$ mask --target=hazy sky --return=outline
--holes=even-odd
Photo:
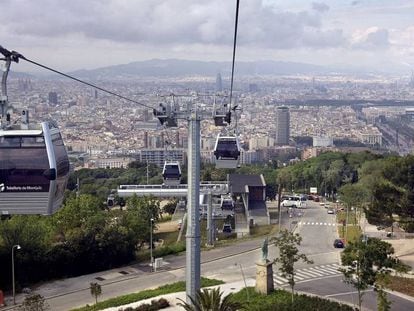
[[[201,60],[231,61],[235,6],[236,0],[37,0],[0,0],[0,44],[8,49],[18,51],[26,57],[61,70],[72,70],[84,68],[93,68],[155,58],[175,58]],[[240,0],[239,30],[237,60],[249,61],[266,59],[303,62],[325,65],[335,64],[380,66],[392,62],[414,68],[414,0],[343,0],[321,1],[287,0]],[[12,68],[18,71],[35,71],[35,67],[24,62]]]

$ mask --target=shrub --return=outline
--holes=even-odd
[[[119,309],[119,311],[155,311],[166,308],[170,306],[170,304],[166,299],[162,298],[158,299],[160,300],[153,300],[152,299],[151,304],[143,304],[135,308],[131,307],[128,307],[124,309]]]
[[[243,302],[246,310],[263,311],[270,311],[274,310],[283,311],[307,310],[330,311],[352,311],[355,309],[349,306],[321,298],[295,294],[294,303],[291,303],[291,294],[284,290],[276,290],[271,294],[266,296],[255,292],[253,288],[247,288],[233,295],[232,300]],[[247,301],[246,294],[246,290],[249,290],[250,301]]]

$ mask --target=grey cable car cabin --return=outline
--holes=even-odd
[[[239,143],[237,137],[233,136],[222,136],[218,135],[215,146],[214,151],[214,155],[216,159],[216,168],[237,168],[239,164],[240,150]]]
[[[181,176],[181,171],[179,162],[173,161],[175,162],[170,162],[166,161],[164,164],[162,175],[163,177],[164,185],[171,186],[176,186],[180,184]]]
[[[11,214],[34,214],[49,215],[54,213],[61,206],[69,175],[69,159],[59,130],[54,122],[43,122],[35,125],[31,124],[26,127],[29,129],[11,128],[0,130],[0,214],[4,215]]]
[[[22,110],[21,119],[11,120],[13,109],[8,101],[7,90],[7,79],[10,68],[12,62],[18,63],[20,58],[25,59],[22,55],[14,51],[11,52],[0,46],[0,52],[3,56],[0,60],[5,62],[5,69],[2,74],[0,104],[0,215],[29,214],[51,215],[61,206],[69,175],[69,159],[58,127],[55,122],[50,121],[37,124],[29,124],[28,110]]]

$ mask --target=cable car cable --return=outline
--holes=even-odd
[[[231,78],[229,102],[229,113],[231,113],[233,86],[234,75],[235,61],[236,48],[237,36],[238,23],[239,7],[239,0],[237,0],[236,3],[236,8],[235,27],[234,35],[233,46],[232,66]],[[229,121],[231,121],[230,118],[229,116]]]
[[[127,101],[132,102],[147,108],[149,109],[153,109],[155,107],[153,107],[146,105],[134,100],[118,94],[93,84],[64,73],[47,66],[34,61],[27,58],[21,54],[15,51],[11,51],[11,52],[4,48],[0,46],[0,53],[1,53],[6,57],[11,56],[12,60],[16,62],[20,59],[22,59],[28,62],[43,68],[76,81],[83,84],[87,85],[99,90]]]

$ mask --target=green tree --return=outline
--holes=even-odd
[[[6,249],[10,249],[13,245],[17,244],[21,245],[23,249],[45,249],[50,245],[52,237],[52,228],[46,219],[39,216],[16,215],[7,220],[0,221],[0,245],[2,244]]]
[[[393,247],[388,243],[376,238],[368,238],[366,241],[358,240],[354,243],[350,242],[341,255],[342,265],[346,267],[341,270],[345,277],[345,281],[355,287],[358,292],[358,302],[359,310],[361,310],[363,291],[374,284],[381,273],[385,273],[392,268],[399,270],[404,268],[394,256],[393,258],[394,251]]]
[[[205,289],[199,290],[196,294],[196,298],[189,297],[191,301],[191,303],[184,302],[182,299],[177,299],[182,302],[177,304],[182,307],[187,311],[233,311],[240,310],[244,309],[242,303],[235,301],[231,301],[231,294],[227,295],[222,298],[223,292],[220,291],[220,287],[215,289]]]
[[[24,300],[21,306],[19,307],[19,311],[45,311],[50,309],[43,296],[39,294],[32,294],[34,295],[27,296]]]
[[[128,208],[123,215],[121,223],[124,227],[128,228],[129,232],[136,244],[142,245],[145,241],[149,241],[150,237],[151,222],[151,218],[153,219],[155,224],[158,222],[160,215],[160,208],[159,201],[152,197],[137,197],[135,194],[133,197],[129,198],[127,202]],[[153,228],[154,231],[156,225]]]
[[[90,285],[90,289],[91,295],[95,298],[95,302],[97,305],[98,299],[98,295],[99,297],[102,293],[102,289],[101,285],[95,282],[96,283],[91,282]]]
[[[105,214],[100,207],[100,202],[96,197],[89,195],[81,195],[78,197],[73,196],[67,199],[62,209],[61,209],[53,216],[52,221],[56,229],[58,235],[60,235],[64,240],[83,233],[89,229],[99,226],[104,226],[104,222]]]
[[[271,240],[274,244],[279,250],[279,257],[274,260],[274,262],[280,264],[279,269],[283,277],[287,279],[289,284],[291,288],[291,298],[293,304],[294,294],[294,290],[295,282],[294,277],[296,273],[295,268],[295,263],[301,260],[308,264],[312,264],[314,261],[309,260],[305,254],[300,254],[299,251],[298,246],[300,246],[302,239],[299,234],[295,234],[285,229],[280,232],[278,236],[272,238]]]
[[[163,206],[163,211],[171,215],[173,215],[178,202],[178,200],[176,199],[172,199],[174,200],[171,200],[166,204]]]
[[[382,271],[384,272],[378,273],[377,278],[374,289],[377,291],[377,310],[380,311],[387,311],[391,310],[391,304],[392,302],[388,299],[387,294],[385,290],[386,285],[389,283],[389,273],[386,271]]]
[[[328,192],[332,195],[339,188],[343,179],[343,175],[345,163],[342,159],[337,159],[339,160],[335,160],[330,163],[329,168],[326,172],[326,180],[327,188],[329,189]]]

